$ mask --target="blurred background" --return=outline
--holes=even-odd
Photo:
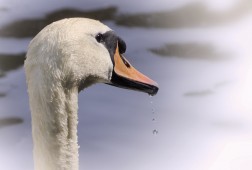
[[[252,52],[251,48],[252,40],[252,0],[165,0],[119,0],[115,1],[111,0],[45,0],[41,1],[25,0],[0,0],[0,169],[9,170],[33,170],[32,151],[31,122],[23,65],[27,48],[29,42],[44,26],[58,19],[69,17],[87,17],[100,20],[113,29],[127,44],[126,57],[134,66],[159,83],[160,91],[156,96],[150,97],[145,94],[121,89],[99,84],[91,87],[79,94],[79,123],[78,130],[80,150],[80,169],[99,170],[227,170],[252,170]]]

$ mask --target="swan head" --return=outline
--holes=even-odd
[[[104,83],[119,87],[145,92],[151,95],[155,95],[158,91],[158,87],[157,83],[135,69],[126,59],[123,55],[126,50],[126,44],[115,32],[105,25],[98,21],[85,18],[71,18],[54,22],[43,29],[30,43],[25,64],[27,79],[28,83],[31,76],[35,77],[40,76],[37,74],[43,74],[46,81],[57,81],[64,87],[70,88],[73,87],[77,87],[79,91],[95,83]]]

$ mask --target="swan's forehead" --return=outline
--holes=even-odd
[[[66,19],[62,21],[62,25],[66,26],[67,27],[66,29],[67,33],[82,34],[88,34],[95,35],[98,33],[104,33],[111,30],[109,27],[100,22],[96,20],[85,18],[73,18],[69,19]]]

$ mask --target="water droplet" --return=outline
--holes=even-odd
[[[152,133],[153,135],[157,135],[158,134],[158,130],[156,128],[157,125],[156,122],[157,119],[156,110],[154,106],[154,103],[152,99],[152,96],[150,96],[150,103],[152,116],[152,120],[154,127],[153,129],[155,130],[152,130]]]
[[[155,129],[152,131],[153,135],[157,135],[158,134],[158,130]]]
[[[156,109],[152,108],[152,114],[155,114],[155,110]]]

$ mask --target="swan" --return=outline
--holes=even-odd
[[[35,170],[76,170],[79,168],[78,157],[78,141],[77,132],[78,116],[77,112],[78,108],[78,93],[87,87],[95,83],[103,83],[123,88],[145,92],[151,95],[155,95],[158,91],[158,87],[157,83],[135,69],[126,59],[123,54],[126,50],[126,44],[113,30],[99,21],[85,18],[69,18],[54,22],[43,29],[32,39],[27,50],[26,59],[24,64],[27,84],[32,121],[33,153]]]

